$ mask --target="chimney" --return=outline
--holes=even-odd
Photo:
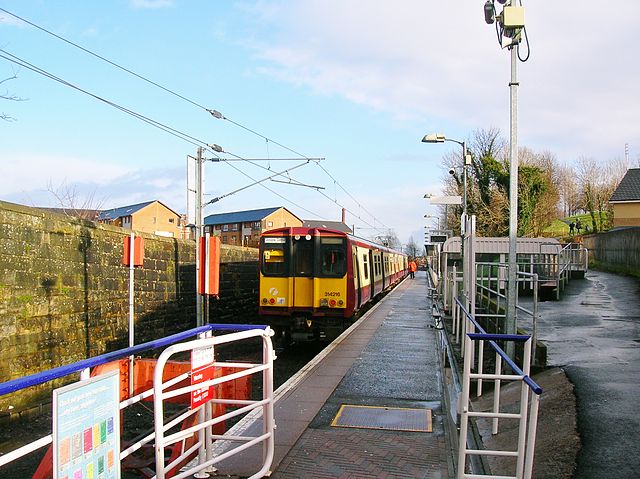
[[[342,211],[342,223],[345,224],[346,224],[346,210],[343,206]]]

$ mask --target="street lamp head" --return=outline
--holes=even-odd
[[[421,141],[427,143],[443,143],[445,140],[445,135],[440,133],[435,133],[437,134],[429,134],[425,135]]]
[[[424,198],[427,199],[431,198],[435,195],[428,193],[424,195]]]

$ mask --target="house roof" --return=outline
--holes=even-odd
[[[271,214],[280,209],[287,209],[283,207],[270,207],[272,208],[267,208],[234,212],[214,214],[205,217],[204,221],[204,225],[213,225],[237,223],[260,221]]]
[[[157,200],[153,200],[145,202],[102,211],[99,213],[98,220],[114,220],[118,218],[131,215],[156,202],[160,204],[177,215],[179,214],[174,211],[165,205],[161,202]]]
[[[303,227],[314,228],[321,228],[332,229],[340,231],[346,233],[352,233],[352,229],[341,221],[334,221],[312,220],[303,220]]]
[[[633,168],[628,170],[611,197],[610,202],[622,201],[640,201],[640,168]]]

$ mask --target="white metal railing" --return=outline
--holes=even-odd
[[[460,437],[458,453],[458,479],[484,478],[505,479],[530,479],[532,474],[540,394],[543,390],[529,377],[530,371],[532,337],[522,335],[487,334],[475,320],[462,306],[459,300],[457,302],[467,322],[471,323],[464,328],[480,332],[465,334],[464,348],[465,352],[464,359],[462,391],[459,403],[460,423]],[[470,418],[487,418],[492,420],[492,434],[498,434],[498,423],[500,419],[518,421],[518,441],[515,450],[498,450],[476,449],[468,447],[467,437]],[[466,474],[467,456],[499,456],[515,458],[515,472],[514,476]],[[491,411],[472,411],[470,405],[471,380],[494,380],[494,399]],[[521,387],[519,409],[517,413],[500,412],[500,389],[504,381],[520,381]],[[474,352],[473,343],[480,342],[477,349],[479,357],[475,361],[479,366],[483,361],[480,356],[486,340],[496,352],[494,373],[473,372]],[[495,341],[509,341],[524,342],[524,349],[522,367],[518,366],[502,349]],[[503,361],[511,370],[513,374],[503,374],[502,369]]]
[[[275,358],[271,340],[273,332],[269,327],[253,325],[218,325],[210,324],[164,338],[78,362],[0,384],[0,396],[80,372],[80,379],[89,379],[90,368],[145,351],[172,344],[161,355],[156,364],[153,387],[120,402],[119,407],[121,411],[154,395],[154,432],[128,445],[119,452],[121,461],[155,440],[156,462],[157,469],[155,478],[162,479],[166,473],[198,450],[198,459],[195,465],[173,477],[182,478],[205,470],[215,464],[256,444],[263,443],[263,466],[251,478],[263,477],[268,472],[272,462],[274,449],[273,382],[273,362]],[[162,370],[170,356],[177,353],[214,345],[240,341],[257,337],[262,338],[263,356],[261,364],[254,364],[227,362],[213,362],[214,366],[241,370],[205,382],[169,391],[168,389],[189,378],[190,371],[162,383]],[[199,389],[220,384],[257,373],[262,373],[262,400],[214,399],[182,414],[167,423],[163,423],[163,401]],[[246,414],[260,407],[263,417],[263,433],[256,437],[241,437],[212,435],[212,426],[233,417]],[[0,477],[3,477],[2,467],[53,443],[53,434],[48,434],[25,445],[0,456]],[[164,451],[166,447],[186,439],[198,432],[198,441],[186,451],[184,447],[180,456],[170,464],[166,465]],[[211,445],[215,439],[244,442],[240,446],[214,457]],[[164,435],[169,429],[178,425],[193,414],[199,414],[198,424],[174,434]],[[212,418],[212,404],[239,406],[237,410]],[[212,337],[211,330],[241,331]],[[175,344],[197,334],[201,339]]]
[[[156,479],[164,479],[166,472],[172,470],[197,450],[199,461],[172,477],[176,479],[181,479],[203,471],[207,472],[215,464],[259,443],[263,443],[263,464],[260,470],[249,478],[256,479],[267,474],[272,463],[274,450],[273,381],[273,362],[274,354],[271,341],[272,331],[268,328],[264,330],[251,330],[215,337],[210,337],[170,346],[159,356],[154,375],[154,432],[156,455]],[[214,366],[241,368],[245,370],[194,385],[165,392],[166,387],[162,381],[163,368],[171,356],[178,353],[204,348],[234,341],[244,340],[261,336],[263,343],[263,364],[228,363],[216,362]],[[204,388],[261,372],[263,373],[263,398],[259,400],[214,399],[199,407],[189,411],[167,423],[163,422],[164,412],[164,401],[200,388]],[[260,407],[263,415],[263,430],[260,436],[240,436],[214,435],[211,431],[212,426],[228,419],[245,414]],[[192,436],[195,432],[199,434],[198,441],[169,464],[165,465],[165,448]],[[240,441],[241,445],[217,456],[213,457],[212,440]],[[198,424],[175,433],[166,435],[171,428],[193,414],[199,414]],[[237,410],[212,418],[211,407],[215,403],[228,405],[241,406]]]

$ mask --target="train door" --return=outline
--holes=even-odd
[[[297,308],[313,308],[314,302],[314,289],[313,285],[314,267],[314,243],[313,238],[309,235],[303,236],[294,236],[292,244],[293,272],[293,306]]]
[[[361,284],[360,263],[358,259],[357,248],[355,245],[352,248],[352,260],[353,276],[355,299],[355,308],[359,307],[361,303]]]
[[[369,274],[371,287],[370,290],[370,298],[374,298],[376,294],[375,291],[375,285],[374,262],[374,258],[373,251],[369,249],[368,254],[368,258]]]

